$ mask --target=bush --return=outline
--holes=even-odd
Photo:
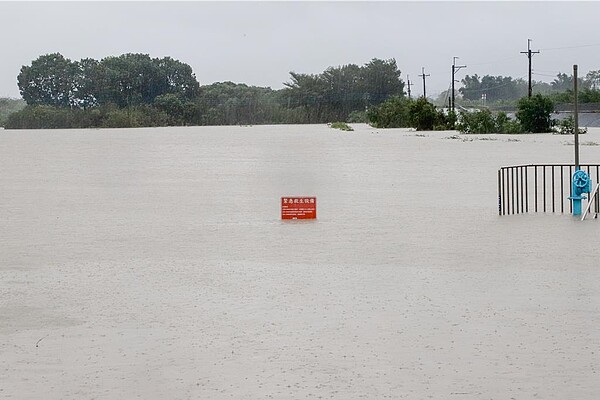
[[[5,124],[6,129],[59,129],[82,128],[118,128],[162,126],[169,126],[173,119],[166,113],[151,106],[145,105],[128,108],[120,108],[110,104],[105,106],[85,110],[64,108],[45,105],[27,106],[22,110],[9,115]]]
[[[354,111],[350,112],[347,119],[348,123],[366,123],[368,122],[367,113],[364,111]]]
[[[462,133],[475,134],[498,133],[495,116],[488,109],[484,109],[472,113],[468,112],[462,112],[457,125],[457,129]]]
[[[505,112],[500,111],[496,116],[495,122],[498,133],[509,134],[516,134],[525,133],[519,121],[515,120],[509,118]]]
[[[484,109],[471,113],[461,113],[459,120],[456,126],[460,133],[475,134],[503,133],[507,134],[522,133],[523,129],[518,121],[512,120],[503,111],[495,115],[488,109]]]
[[[109,112],[105,114],[105,116],[102,120],[100,127],[105,128],[129,128],[133,126],[132,121],[129,114],[126,109],[116,109]]]
[[[343,131],[353,131],[353,128],[351,127],[347,124],[343,122],[336,122],[328,124],[330,128],[339,129]]]
[[[421,97],[415,101],[411,101],[408,108],[410,117],[411,127],[416,128],[416,130],[434,130],[434,125],[438,125],[441,119],[440,112],[438,112],[433,104],[427,101],[424,97]]]
[[[392,97],[379,105],[371,108],[367,112],[367,117],[369,122],[373,127],[380,128],[395,128],[410,127],[411,125],[409,110],[410,101],[404,98],[398,97]]]
[[[571,134],[571,135],[575,133],[575,121],[573,115],[566,118],[557,122],[554,131],[559,134]],[[579,134],[583,134],[587,133],[587,128],[579,128]]]
[[[436,130],[444,130],[455,129],[456,124],[458,119],[457,115],[455,111],[450,110],[446,116],[442,114],[443,120],[443,124],[438,127],[442,129],[436,129],[436,127],[433,128]]]
[[[509,134],[519,134],[524,133],[524,131],[520,123],[516,120],[513,120],[509,119],[502,125],[500,133]]]
[[[0,98],[0,126],[4,126],[5,123],[9,115],[15,112],[22,110],[26,105],[26,104],[23,100],[19,99],[4,98]]]
[[[412,100],[398,97],[394,97],[377,106],[372,108],[367,111],[367,116],[370,124],[377,128],[396,128],[411,127],[420,130],[439,130],[452,129],[456,118],[455,113],[450,113],[446,116],[431,103],[424,98],[420,98],[417,100]]]
[[[169,118],[169,125],[184,125],[184,116],[192,116],[195,112],[193,104],[186,104],[178,94],[168,93],[156,97],[153,104],[155,108],[165,113]]]
[[[552,122],[551,115],[554,110],[554,105],[552,101],[549,97],[537,94],[529,98],[521,98],[518,103],[518,110],[516,116],[524,131],[534,133],[551,132],[552,128]]]
[[[68,128],[72,127],[75,118],[70,109],[64,109],[46,105],[39,105],[35,106],[27,106],[23,109],[9,115],[5,124],[5,128],[10,129],[49,129]]]

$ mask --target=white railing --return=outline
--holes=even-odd
[[[589,196],[588,204],[584,213],[581,219],[583,221],[587,215],[593,203],[594,204],[596,205],[595,210],[595,214],[594,218],[598,217],[599,210],[600,192],[599,194],[600,188],[600,183],[598,183],[593,191]]]

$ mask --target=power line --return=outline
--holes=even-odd
[[[560,71],[544,70],[537,69],[533,69],[534,73],[538,71],[540,72],[547,73],[559,74],[562,72]]]
[[[600,43],[596,43],[594,44],[586,44],[580,45],[566,46],[550,48],[540,48],[539,51],[531,53],[538,53],[541,51],[549,51],[562,50],[578,48],[592,47],[596,47],[600,46]],[[476,66],[493,64],[501,62],[515,59],[521,56],[509,56],[511,57],[506,57],[498,59],[492,61],[473,63],[469,63],[470,66]],[[520,52],[526,54],[528,52]]]
[[[580,48],[589,47],[593,47],[600,46],[600,43],[595,43],[597,44],[589,44],[581,45],[569,46],[550,48],[541,49],[539,50],[548,51],[560,50],[569,49]]]
[[[532,74],[534,75],[548,77],[556,78],[556,75],[552,75],[539,73],[533,72]]]
[[[493,61],[477,63],[468,63],[472,66],[486,65],[500,63],[498,62],[506,61],[518,58],[520,58],[520,56],[512,56],[506,58],[500,59]]]

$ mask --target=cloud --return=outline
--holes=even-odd
[[[170,56],[191,65],[201,85],[226,80],[260,86],[282,87],[291,72],[319,73],[329,66],[353,63],[361,65],[373,58],[395,58],[406,80],[406,73],[416,78],[423,66],[429,75],[427,92],[433,94],[449,87],[452,56],[460,56],[460,62],[467,65],[464,74],[523,76],[527,74],[527,57],[518,53],[526,49],[528,39],[533,39],[533,48],[569,47],[593,42],[596,35],[596,16],[600,14],[600,3],[592,2],[576,3],[548,2],[167,2],[0,2],[0,34],[4,37],[1,49],[3,61],[0,66],[0,96],[19,96],[15,80],[20,68],[44,53],[59,52],[69,59],[96,58],[132,52],[147,53],[154,57]],[[579,48],[543,51],[534,57],[534,69],[568,72],[576,62],[583,72],[600,68],[593,48]]]

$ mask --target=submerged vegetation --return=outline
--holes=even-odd
[[[571,134],[575,134],[575,121],[573,115],[566,118],[557,122],[555,126],[554,131],[559,134],[565,134],[569,135]],[[587,128],[579,128],[578,133],[583,134],[587,133]]]
[[[346,123],[344,122],[336,122],[328,124],[330,128],[337,129],[339,129],[343,131],[353,131],[354,129]]]
[[[532,133],[551,132],[553,125],[551,115],[555,108],[549,97],[537,94],[530,98],[525,97],[519,100],[516,119],[512,119],[504,112],[493,112],[486,108],[470,112],[466,111],[461,112],[458,116],[451,111],[444,112],[422,97],[416,100],[397,97],[390,99],[378,106],[371,108],[367,114],[371,125],[380,128],[387,128],[410,127],[419,130],[443,130],[456,129],[462,133],[480,134],[497,133],[504,133],[511,134],[528,132]]]
[[[454,129],[456,118],[455,114],[451,112],[445,113],[436,107],[431,103],[422,97],[416,100],[409,99],[398,97],[394,97],[380,105],[372,108],[367,113],[369,123],[373,126],[379,128],[395,128],[410,127],[419,130],[441,130]]]
[[[492,133],[521,133],[524,131],[518,121],[510,119],[503,111],[495,114],[488,109],[484,109],[471,113],[465,112],[461,113],[456,127],[460,132],[465,133],[483,134]]]
[[[479,110],[473,113],[461,113],[457,127],[458,130],[463,133],[477,133],[481,134],[490,133],[512,134],[523,133],[544,133],[553,131],[553,122],[551,115],[554,110],[554,104],[548,96],[544,96],[540,94],[536,94],[531,97],[524,97],[519,100],[516,115],[516,119],[509,118],[506,113],[502,112],[494,113],[488,109]]]

